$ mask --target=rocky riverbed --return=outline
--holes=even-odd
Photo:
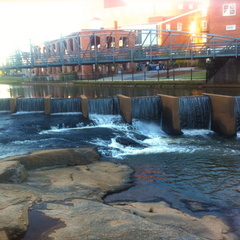
[[[104,204],[102,199],[107,194],[125,189],[131,186],[131,178],[132,170],[127,166],[108,162],[98,161],[100,156],[95,148],[64,149],[60,149],[40,151],[25,155],[0,160],[0,240],[23,239],[30,223],[29,212],[36,206],[44,206],[37,209],[51,219],[58,219],[58,225],[41,233],[41,240],[83,240],[88,239],[105,240],[120,239],[128,240],[179,239],[192,240],[209,239],[216,240],[227,239],[225,240],[236,239],[228,226],[219,219],[213,216],[198,218],[193,217],[171,208],[164,202],[145,203],[133,202],[127,202]]]

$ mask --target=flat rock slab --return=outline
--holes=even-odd
[[[100,156],[99,155],[96,148],[92,147],[88,147],[90,148],[85,148],[63,149],[57,149],[38,151],[32,153],[27,155],[23,155],[11,157],[6,159],[8,161],[18,161],[28,170],[52,166],[65,166],[82,165],[89,164],[93,162],[98,160]]]
[[[62,223],[62,228],[54,229],[43,233],[41,239],[64,240],[80,240],[84,239],[99,240],[133,240],[169,240],[224,240],[237,239],[229,232],[229,228],[220,220],[213,216],[209,216],[199,219],[193,217],[171,208],[164,203],[121,203],[108,205],[103,203],[102,198],[109,193],[123,190],[131,186],[131,175],[132,171],[128,166],[120,165],[108,162],[98,162],[99,155],[94,148],[84,148],[82,149],[59,149],[36,152],[29,155],[19,156],[7,159],[8,161],[2,165],[6,169],[16,166],[24,165],[28,171],[28,175],[24,182],[18,184],[0,183],[0,239],[7,240],[20,238],[27,229],[28,223],[28,211],[33,204],[40,204],[43,208],[38,209],[48,217],[59,219]]]
[[[42,201],[49,201],[62,200],[72,198],[78,198],[93,199],[98,201],[102,201],[102,198],[109,192],[122,190],[130,186],[130,174],[133,172],[130,168],[124,165],[119,165],[108,162],[96,162],[86,165],[53,168],[47,169],[39,169],[30,171],[27,181],[25,181],[24,186],[26,186],[30,189],[37,191],[41,194]]]
[[[190,216],[181,212],[162,205],[161,203],[148,204],[140,203],[130,204],[122,202],[123,206],[110,206],[99,202],[75,199],[69,205],[65,206],[57,204],[47,204],[47,209],[43,212],[48,216],[54,218],[58,218],[65,223],[66,227],[54,231],[48,236],[54,240],[73,240],[87,239],[104,240],[131,240],[136,239],[143,240],[219,240],[227,240],[234,239],[228,234],[229,228],[218,219],[212,216],[199,219]],[[154,212],[148,211],[153,206]]]

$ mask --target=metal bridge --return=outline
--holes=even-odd
[[[171,60],[182,60],[208,58],[218,58],[223,57],[227,58],[240,56],[240,38],[236,38],[224,36],[201,33],[194,33],[178,31],[135,29],[119,29],[111,30],[92,30],[79,32],[50,41],[44,43],[40,45],[30,45],[29,52],[18,50],[11,56],[7,59],[5,65],[0,66],[1,70],[28,68],[40,68],[99,64],[131,62],[146,62]]]

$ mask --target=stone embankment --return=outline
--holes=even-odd
[[[201,240],[205,239],[219,240],[223,239],[227,240],[235,239],[228,226],[214,216],[208,216],[198,219],[171,208],[164,202],[154,203],[124,203],[104,204],[102,198],[109,193],[126,189],[131,186],[131,175],[132,171],[129,167],[108,162],[99,161],[99,155],[95,148],[81,148],[77,149],[60,149],[35,152],[28,155],[12,157],[0,161],[0,240],[22,239],[29,226],[29,213],[32,207],[44,203],[45,208],[38,208],[46,216],[54,219],[58,219],[60,224],[55,228],[42,233],[41,239],[73,240],[95,239],[99,240],[122,239],[126,240],[147,239],[170,239]]]

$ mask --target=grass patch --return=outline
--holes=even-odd
[[[174,78],[179,80],[191,80],[191,72],[189,71],[176,71],[173,73],[174,72],[169,72],[169,76],[171,80],[172,79],[174,73]],[[206,70],[203,70],[199,71],[193,71],[192,74],[192,79],[195,80],[205,80],[206,78]],[[159,74],[160,81],[162,79],[166,79],[166,73],[161,73],[163,74]],[[155,79],[158,79],[158,74],[155,75],[149,78]]]
[[[154,81],[150,80],[142,81],[104,81],[92,81],[84,80],[82,81],[78,81],[74,82],[74,84],[93,85],[108,85],[112,86],[117,85],[125,86],[132,85],[140,85],[144,86],[155,85],[155,86],[160,85],[200,85],[206,82],[205,81],[205,80],[200,81],[200,80],[187,81],[187,80],[176,81],[172,80],[164,80]]]
[[[24,79],[20,77],[7,77],[3,76],[5,77],[0,77],[0,84],[20,84],[27,80],[28,81],[30,80],[28,79]]]

